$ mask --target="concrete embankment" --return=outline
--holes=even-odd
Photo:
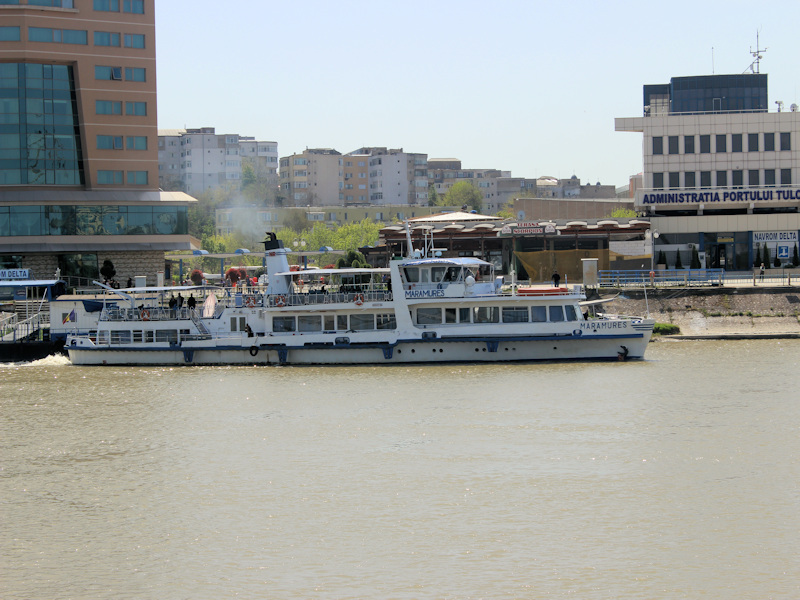
[[[605,312],[634,315],[645,315],[649,307],[650,316],[658,322],[675,324],[680,328],[681,338],[709,338],[726,339],[749,338],[800,338],[800,287],[795,286],[785,287],[757,287],[669,288],[647,289],[646,299],[643,289],[603,290],[600,297],[608,297],[620,293],[612,302],[602,305]]]

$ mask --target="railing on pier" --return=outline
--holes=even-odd
[[[647,285],[653,287],[723,286],[724,273],[723,269],[675,269],[673,270],[602,270],[598,272],[598,280],[600,287],[640,287]]]
[[[7,316],[3,316],[0,320],[0,341],[7,342],[15,342],[27,339],[49,339],[49,314],[37,313],[30,317],[22,319],[16,313],[12,313]]]

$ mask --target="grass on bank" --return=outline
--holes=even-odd
[[[678,325],[667,323],[656,322],[654,326],[654,335],[676,335],[680,334],[680,328]]]

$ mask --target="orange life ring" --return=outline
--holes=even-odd
[[[143,308],[140,312],[140,316],[141,320],[145,321],[149,321],[150,319],[150,314],[149,310]]]
[[[245,299],[245,305],[248,307],[255,307],[256,305],[256,298],[253,296],[247,296]]]
[[[275,301],[276,306],[280,307],[284,307],[286,303],[286,298],[283,296],[278,296]]]
[[[354,300],[355,304],[359,306],[363,305],[364,299],[364,295],[362,294],[356,294]]]

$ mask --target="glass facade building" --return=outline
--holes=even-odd
[[[33,63],[1,63],[0,68],[0,185],[82,185],[84,181],[81,146],[72,67],[67,65],[57,65]]]
[[[671,79],[669,84],[644,85],[644,100],[645,114],[669,114],[712,112],[764,112],[768,111],[767,74],[741,74],[737,75],[722,75],[675,77]]]

